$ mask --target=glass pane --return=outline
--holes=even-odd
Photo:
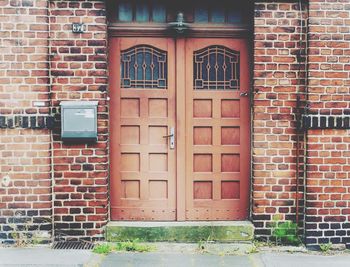
[[[149,6],[145,3],[137,3],[136,8],[136,21],[139,22],[148,22],[149,20],[149,14],[150,14],[149,10]]]
[[[214,51],[213,50],[210,54],[209,52],[209,63],[208,67],[209,71],[209,89],[216,89],[215,85],[216,87],[215,81],[217,81],[217,73],[216,69],[217,65],[216,59],[216,55]],[[212,80],[215,83],[211,83]]]
[[[230,10],[228,13],[227,22],[230,23],[241,23],[242,21],[242,15],[240,11],[238,10]]]
[[[193,82],[195,90],[239,90],[239,52],[235,51],[223,46],[217,45],[213,45],[205,48],[194,52],[194,73]]]
[[[225,81],[225,74],[226,64],[224,56],[222,53],[218,53],[216,57],[217,57],[217,75],[217,80],[221,81]]]
[[[121,3],[119,4],[118,13],[118,17],[119,21],[126,22],[131,22],[132,20],[132,7],[130,3]]]
[[[140,45],[121,51],[121,88],[145,88],[166,89],[167,85],[167,52],[148,45]]]
[[[153,5],[152,16],[153,22],[160,22],[158,23],[166,22],[166,9],[164,5],[164,4],[159,3],[155,2]]]
[[[219,8],[215,7],[212,9],[211,18],[211,22],[216,23],[225,23],[225,13],[223,8]]]
[[[195,8],[194,17],[194,21],[197,23],[208,23],[208,10],[207,8],[199,7],[197,8]]]
[[[151,80],[153,79],[152,74],[153,74],[152,69],[152,65],[151,67],[152,61],[152,57],[151,53],[145,53],[144,51],[144,68],[145,76],[145,80]]]
[[[143,72],[142,67],[143,69],[143,62],[144,56],[142,52],[142,49],[136,49],[136,59],[135,66],[137,69],[137,75],[136,80],[138,81],[142,81],[144,80],[143,76]]]

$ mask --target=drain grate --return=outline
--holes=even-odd
[[[54,242],[52,246],[52,249],[65,249],[86,250],[90,250],[94,248],[94,244],[90,242],[84,241],[57,241],[59,242]]]

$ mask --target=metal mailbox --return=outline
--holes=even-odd
[[[61,137],[63,141],[89,142],[93,141],[97,141],[97,111],[98,101],[63,101],[60,103],[61,109]]]

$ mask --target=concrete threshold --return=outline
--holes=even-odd
[[[114,221],[108,223],[106,229],[106,241],[124,241],[137,239],[146,242],[187,242],[187,243],[203,241],[226,242],[232,242],[249,241],[253,240],[254,234],[254,227],[252,223],[248,221],[217,221],[185,222],[146,222],[140,221],[136,222],[122,221]]]

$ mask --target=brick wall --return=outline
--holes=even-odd
[[[47,1],[40,0],[36,1],[30,0],[13,0],[9,1],[0,1],[0,25],[1,29],[0,34],[0,114],[39,114],[48,112],[48,45],[48,30]],[[36,108],[33,103],[39,100],[46,101],[46,107],[42,108]]]
[[[310,130],[308,133],[308,160],[306,220],[307,221],[306,242],[309,245],[321,243],[331,243],[335,244],[342,243],[350,243],[350,225],[349,221],[350,215],[350,178],[349,174],[350,168],[350,139],[348,130]]]
[[[308,159],[306,225],[306,243],[310,245],[320,243],[350,243],[349,204],[350,177],[349,172],[350,155],[349,151],[349,132],[345,130],[308,130]],[[344,116],[350,113],[349,67],[350,59],[350,34],[349,30],[350,18],[350,3],[346,1],[330,1],[310,0],[309,11],[309,93],[309,114],[315,114]]]
[[[0,5],[0,239],[7,242],[19,241],[19,237],[25,242],[31,240],[33,235],[37,240],[46,241],[50,239],[51,221],[51,211],[50,148],[50,131],[42,129],[35,130],[30,128],[46,128],[38,125],[37,118],[46,119],[48,112],[48,31],[47,1],[35,0],[17,0],[5,1],[1,0]],[[35,101],[43,101],[44,107],[35,107]]]
[[[50,147],[50,137],[47,130],[17,129],[2,129],[0,133],[0,167],[2,182],[0,186],[0,238],[7,242],[27,242],[34,240],[49,241],[51,233],[51,190],[50,167],[50,159],[49,155]]]
[[[254,54],[254,90],[258,91],[254,94],[253,137],[253,218],[257,235],[268,237],[271,233],[271,222],[276,214],[279,220],[296,220],[295,200],[296,182],[296,143],[295,104],[297,88],[298,63],[296,55],[298,46],[300,18],[298,3],[264,3],[255,3]],[[305,240],[308,245],[314,245],[322,243],[349,243],[349,187],[349,142],[347,130],[326,129],[310,129],[305,131],[306,141],[301,136],[300,153],[304,154],[303,147],[307,147],[306,168],[306,184],[304,189],[301,167],[299,179],[299,192],[305,191],[307,195],[299,194],[300,220],[305,222]],[[350,4],[345,1],[330,1],[311,0],[303,7],[309,9],[308,16],[308,46],[307,50],[308,70],[307,92],[301,85],[301,101],[306,103],[304,110],[307,115],[315,116],[322,115],[327,122],[349,115],[349,55],[350,35],[348,28],[350,21]],[[305,213],[302,205],[306,200]],[[325,127],[332,128],[329,124]]]
[[[60,139],[59,114],[56,114],[57,122],[54,132],[54,149],[53,153],[54,169],[54,209],[55,235],[59,238],[69,236],[82,237],[90,239],[98,239],[102,237],[104,226],[108,218],[108,128],[107,89],[107,33],[105,5],[103,1],[50,1],[50,10],[51,76],[52,105],[57,111],[60,102],[66,100],[98,100],[98,140],[96,144],[63,144]],[[72,33],[72,23],[84,23],[87,27],[87,32],[82,34]]]
[[[0,2],[0,138],[1,142],[0,205],[0,239],[13,242],[13,231],[38,235],[49,240],[51,233],[51,223],[54,219],[54,231],[57,238],[69,236],[84,237],[90,239],[98,239],[102,237],[102,228],[108,218],[108,152],[107,148],[108,130],[108,112],[106,99],[107,83],[107,45],[106,18],[104,1],[68,1],[13,0]],[[99,138],[97,144],[63,144],[60,139],[60,124],[59,103],[64,100],[99,100],[98,115],[98,128]],[[87,25],[87,34],[72,34],[71,29],[73,22],[83,23]],[[55,118],[54,131],[44,130],[52,125],[51,115]],[[51,179],[51,162],[54,166],[53,171],[54,180]],[[51,133],[53,138],[53,149],[51,149]],[[7,185],[7,175],[11,180]]]
[[[267,237],[271,236],[272,221],[277,220],[289,220],[296,221],[296,133],[296,109],[297,91],[303,101],[305,89],[303,85],[305,74],[305,66],[303,61],[298,59],[298,51],[304,52],[304,45],[305,35],[301,27],[301,22],[306,16],[305,7],[300,13],[298,4],[285,2],[276,3],[256,2],[255,6],[254,29],[254,78],[253,119],[252,170],[253,183],[252,204],[252,217],[256,230],[256,235],[260,237]],[[298,42],[302,38],[302,45]],[[298,147],[302,148],[302,141]],[[300,150],[301,156],[304,151]]]
[[[0,0],[0,213],[0,239],[10,242],[13,238],[11,232],[29,233],[49,241],[53,219],[56,238],[71,236],[93,239],[101,239],[103,232],[103,227],[108,220],[108,114],[107,91],[107,28],[105,1],[94,1]],[[302,103],[307,102],[306,114],[330,116],[344,116],[350,114],[349,77],[350,4],[342,0],[311,0],[304,4],[300,13],[298,2],[289,1],[271,2],[256,1],[254,20],[254,59],[252,165],[253,179],[252,216],[257,236],[270,237],[273,219],[296,221],[296,110],[296,99],[299,94]],[[306,221],[306,242],[311,245],[325,242],[350,243],[349,208],[349,139],[347,130],[307,130],[307,140],[300,134],[300,154],[304,155],[303,146],[308,148],[307,155],[306,196],[304,192],[302,167],[299,177],[299,204],[300,222]],[[98,100],[98,142],[94,144],[63,144],[60,139],[60,102],[66,100]],[[298,56],[300,45],[304,49],[306,34],[300,35],[302,19],[308,15],[308,88],[304,89],[305,63]],[[72,34],[71,29],[73,22],[87,24],[87,32],[82,34]],[[55,117],[54,130],[49,130],[52,124],[51,116]],[[305,215],[303,204],[306,199]],[[304,42],[299,43],[300,36]]]
[[[350,4],[345,1],[334,1],[328,0],[324,1],[316,0],[310,0],[309,23],[309,92],[310,108],[309,113],[316,114],[337,115],[350,114],[350,96],[349,91],[350,82],[349,78],[350,62],[349,56],[350,38],[349,28],[350,20]]]

